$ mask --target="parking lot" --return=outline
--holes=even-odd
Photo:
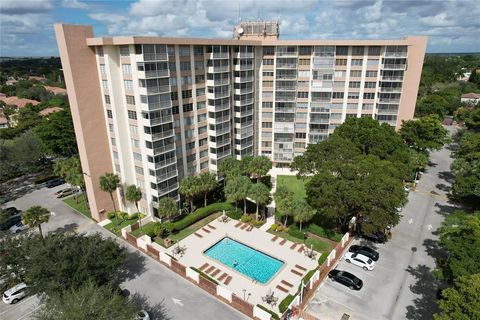
[[[431,272],[435,267],[435,255],[443,254],[436,244],[438,237],[436,231],[446,215],[457,208],[448,201],[447,195],[452,181],[450,150],[445,148],[436,152],[432,152],[430,164],[415,190],[410,192],[408,196],[409,201],[401,213],[402,218],[399,224],[392,230],[393,238],[384,244],[374,244],[369,241],[356,239],[353,244],[367,245],[378,251],[380,256],[373,271],[365,271],[361,268],[341,260],[336,268],[347,271],[355,275],[363,281],[363,288],[359,291],[354,291],[340,284],[327,279],[321,285],[307,307],[307,311],[320,319],[340,319],[343,314],[348,314],[351,319],[406,319],[410,320],[431,319],[433,314],[437,312],[436,293],[438,285]]]
[[[35,296],[32,296],[24,298],[14,305],[10,304],[6,304],[0,301],[0,319],[11,319],[22,320],[29,319],[39,307],[39,299]]]

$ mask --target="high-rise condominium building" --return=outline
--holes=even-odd
[[[303,153],[307,145],[324,140],[348,117],[371,117],[398,128],[402,121],[413,117],[426,43],[426,37],[408,37],[398,40],[278,40],[279,27],[277,22],[244,22],[234,28],[234,39],[210,39],[124,36],[94,38],[91,26],[56,25],[55,29],[67,87],[82,165],[85,172],[87,192],[93,217],[100,220],[111,207],[109,195],[99,190],[98,178],[106,172],[115,172],[121,177],[123,186],[134,184],[142,189],[143,199],[140,203],[141,211],[152,213],[160,197],[178,195],[179,181],[185,176],[208,170],[216,173],[222,160],[231,156],[238,158],[248,155],[267,155],[276,167],[288,166],[294,157]],[[117,201],[123,210],[133,210],[134,206],[125,201],[122,187],[117,193]]]

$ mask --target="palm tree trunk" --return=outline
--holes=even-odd
[[[258,222],[258,219],[259,205],[257,201],[256,208],[256,219]]]
[[[38,225],[40,235],[42,239],[44,238],[43,235],[42,231],[41,224]]]
[[[286,228],[287,224],[288,216],[287,214],[285,215],[284,228]]]
[[[118,217],[116,208],[115,203],[113,196],[113,193],[110,193],[110,195],[112,202],[114,210],[114,212],[116,219],[116,225],[118,228],[119,224]]]
[[[205,193],[204,198],[204,207],[208,206],[207,205],[207,194],[209,193]]]
[[[302,221],[300,221],[300,229],[299,229],[301,232],[302,228]]]
[[[246,199],[243,199],[244,205],[244,215],[246,215]]]
[[[190,201],[190,213],[194,212],[193,211],[193,199],[188,200]]]
[[[76,204],[80,203],[79,202],[78,195],[78,189],[75,185],[75,194],[74,192],[75,196]]]

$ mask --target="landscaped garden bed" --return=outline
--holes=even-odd
[[[123,212],[119,212],[118,214],[117,212],[118,218],[118,227],[117,225],[117,221],[115,217],[109,214],[110,217],[109,217],[112,222],[103,227],[118,236],[120,235],[121,231],[121,229],[133,224],[138,221],[139,218],[137,213],[130,216],[128,216],[128,214]]]
[[[73,209],[90,219],[92,218],[91,215],[89,208],[87,207],[85,203],[84,194],[79,194],[77,200],[74,195],[63,200],[63,202]]]

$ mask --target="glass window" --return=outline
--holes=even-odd
[[[126,90],[131,90],[129,91],[133,90],[133,81],[131,80],[124,80],[124,85]]]

